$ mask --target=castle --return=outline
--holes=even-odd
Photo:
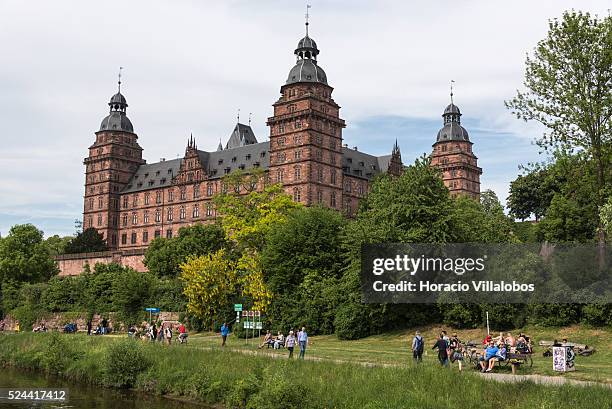
[[[265,176],[257,182],[233,188],[238,195],[262,188],[265,182],[280,183],[295,201],[308,205],[320,205],[339,210],[350,216],[355,213],[359,200],[367,194],[374,176],[383,172],[398,176],[404,169],[397,141],[388,156],[374,156],[343,144],[342,131],[346,124],[340,116],[340,107],[332,97],[333,88],[328,84],[327,77],[317,60],[319,52],[316,42],[309,36],[307,21],[305,37],[300,40],[294,52],[296,61],[280,91],[280,97],[273,105],[273,115],[266,120],[270,130],[269,141],[259,142],[250,126],[237,122],[224,147],[221,142],[215,151],[199,150],[193,137],[189,138],[183,158],[146,163],[133,126],[127,115],[127,100],[121,93],[121,80],[118,91],[109,101],[110,112],[103,120],[85,159],[86,176],[83,217],[84,228],[94,227],[103,235],[114,258],[127,254],[140,255],[153,238],[174,236],[182,226],[215,220],[216,215],[212,200],[214,195],[227,189],[222,178],[236,170],[246,171],[259,167]],[[461,125],[459,108],[453,103],[451,91],[451,104],[444,109],[442,126],[433,145],[432,165],[440,168],[446,185],[453,194],[465,194],[477,199],[480,191],[480,169],[466,130]]]

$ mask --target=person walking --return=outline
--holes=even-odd
[[[451,363],[456,362],[458,363],[458,367],[460,372],[462,371],[463,351],[463,346],[456,333],[454,333],[450,340],[449,348],[450,352],[450,359]]]
[[[171,345],[172,337],[173,333],[171,324],[170,324],[166,327],[165,336],[168,342],[168,345]]]
[[[301,331],[298,332],[298,336],[297,337],[300,349],[299,359],[300,358],[301,359],[305,359],[304,358],[306,347],[308,343],[308,336],[305,327],[302,327]]]
[[[89,320],[87,322],[87,334],[88,336],[91,335],[92,326],[92,322],[93,321]]]
[[[416,331],[415,335],[412,342],[412,346],[413,358],[414,362],[418,363],[422,362],[422,357],[424,349],[424,340],[422,336],[420,335],[420,331]]]
[[[223,348],[226,344],[226,341],[227,337],[230,332],[229,328],[225,322],[224,322],[220,330],[222,339],[222,343],[221,345]]]
[[[163,343],[164,337],[165,326],[163,322],[160,325],[160,326],[159,330],[157,334],[157,341],[161,343]]]
[[[289,352],[289,358],[291,359],[293,355],[293,351],[296,343],[296,338],[293,330],[290,330],[286,340],[286,346]]]
[[[448,367],[449,363],[448,362],[448,345],[446,341],[443,339],[444,335],[443,334],[439,334],[438,338],[432,349],[438,349],[438,357],[440,364],[444,367]]]

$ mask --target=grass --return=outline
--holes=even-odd
[[[552,376],[561,376],[572,379],[608,383],[612,383],[612,329],[592,329],[581,326],[574,326],[563,328],[549,328],[527,327],[520,330],[511,331],[515,336],[522,331],[534,338],[533,368],[521,368],[520,374],[538,374]],[[340,341],[335,335],[310,337],[311,344],[307,349],[307,356],[325,360],[386,365],[411,365],[410,347],[414,330],[393,332],[353,341]],[[564,374],[552,371],[552,358],[542,356],[546,348],[537,346],[537,341],[560,339],[568,337],[568,341],[593,346],[597,349],[596,353],[588,357],[577,356],[575,362],[577,371]],[[426,340],[426,354],[423,358],[427,365],[437,365],[437,353],[431,350],[436,336],[442,329],[446,329],[450,336],[454,331],[437,325],[419,329]],[[190,346],[214,347],[219,345],[220,339],[212,333],[190,335],[189,342]],[[249,345],[245,345],[244,339],[230,338],[228,349],[244,351],[256,351],[256,340],[249,340]],[[458,335],[461,340],[482,340],[486,334],[481,330],[457,330]],[[275,351],[266,348],[257,352],[261,353],[286,355],[286,350]],[[512,372],[509,366],[496,371],[507,373]],[[455,364],[452,370],[458,370]]]
[[[219,340],[203,335],[193,336],[189,346],[174,345],[168,346],[116,337],[89,337],[85,335],[43,334],[23,333],[0,335],[0,361],[5,365],[42,371],[52,371],[69,380],[113,386],[119,378],[123,384],[138,390],[222,405],[227,408],[366,408],[370,409],[395,408],[550,408],[569,407],[573,409],[607,407],[612,397],[612,390],[603,387],[547,386],[526,382],[507,384],[487,381],[471,373],[458,374],[427,363],[416,367],[367,367],[354,363],[274,359],[261,355],[248,355],[239,350],[240,340],[231,340],[233,346],[223,350],[210,344]],[[362,346],[354,351],[352,357],[380,357],[387,363],[405,362],[408,356],[400,350],[406,341],[406,336],[398,333],[381,340],[370,339],[345,343],[324,337],[315,337],[311,353],[350,359],[349,345]],[[123,369],[147,362],[133,378],[127,379]],[[125,348],[134,349],[133,353],[125,354]],[[109,360],[117,360],[116,365],[108,365]]]

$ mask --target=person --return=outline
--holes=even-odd
[[[484,339],[482,343],[482,345],[486,347],[487,346],[488,346],[492,338],[489,334],[484,338]]]
[[[440,333],[436,342],[432,348],[433,349],[438,349],[438,358],[441,365],[445,367],[448,367],[448,345],[446,341],[445,341],[443,337],[444,335]]]
[[[500,332],[498,337],[492,338],[492,339],[496,344],[500,342],[505,343],[504,340],[503,332]]]
[[[103,333],[102,327],[100,323],[99,322],[94,333],[94,335],[102,335]]]
[[[92,322],[91,319],[87,321],[87,335],[91,335],[92,326]]]
[[[150,339],[151,341],[155,341],[157,338],[157,328],[155,323],[152,323],[151,328],[150,335]]]
[[[264,346],[271,343],[272,341],[272,335],[270,330],[268,330],[266,334],[262,343],[262,344],[259,345],[258,348],[259,349],[263,348]]]
[[[274,349],[278,349],[282,346],[284,345],[284,335],[279,331],[277,336],[274,342],[273,347]]]
[[[487,366],[492,358],[494,358],[498,351],[498,347],[494,344],[493,340],[489,340],[489,344],[484,352],[484,356],[481,356],[479,360],[479,365],[481,368],[481,372],[483,372],[487,371]]]
[[[165,326],[163,322],[160,325],[160,327],[157,333],[157,341],[161,343],[163,343],[164,337]]]
[[[298,341],[300,349],[299,359],[300,358],[301,359],[305,359],[304,358],[306,347],[308,343],[308,336],[305,327],[302,327],[301,331],[299,332],[298,333]]]
[[[296,338],[294,335],[294,331],[290,330],[288,336],[286,340],[286,346],[289,352],[289,358],[292,359],[294,347],[296,343]]]
[[[101,322],[101,334],[104,335],[107,333],[107,327],[108,323],[106,318],[103,318]]]
[[[517,347],[516,346],[516,340],[510,332],[508,332],[507,335],[506,340],[506,344],[511,348]]]
[[[229,328],[225,322],[224,322],[220,330],[222,339],[222,343],[221,345],[223,348],[226,344],[226,340],[229,333],[230,333]]]
[[[166,327],[165,336],[168,341],[168,345],[171,345],[171,342],[173,334],[172,328],[172,324],[170,324]]]
[[[15,321],[15,332],[20,332],[20,323],[19,321]]]
[[[182,323],[180,323],[179,328],[179,336],[178,338],[180,343],[185,343],[187,339],[187,333],[185,325]]]
[[[450,358],[451,362],[457,361],[460,373],[462,371],[463,351],[463,347],[456,333],[454,333],[450,340],[449,346],[450,354]]]
[[[422,362],[422,358],[424,347],[424,340],[419,331],[416,331],[415,335],[412,341],[412,344],[413,360],[418,363]]]
[[[506,347],[504,343],[500,342],[497,345],[498,350],[493,357],[488,360],[488,367],[486,371],[487,372],[491,372],[493,369],[496,361],[504,361],[506,358]]]

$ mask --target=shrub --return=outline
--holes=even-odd
[[[105,381],[112,386],[123,388],[128,388],[135,385],[138,375],[149,366],[150,361],[141,343],[129,339],[113,343],[108,349],[105,355],[104,364]]]
[[[583,321],[589,325],[598,326],[612,326],[612,304],[587,304],[582,307],[582,313]]]
[[[478,326],[482,323],[480,306],[476,304],[453,304],[449,305],[441,305],[440,309],[443,316],[443,320],[444,324],[457,328],[474,328]]]
[[[48,337],[47,341],[44,345],[41,355],[41,364],[46,371],[53,374],[59,374],[65,371],[70,361],[76,358],[76,355],[71,347],[72,343],[67,342],[60,333],[52,332]]]
[[[302,383],[296,382],[292,373],[294,368],[288,368],[288,362],[282,365],[276,366],[270,366],[264,370],[263,380],[263,384],[259,392],[252,397],[248,402],[246,406],[247,409],[267,409],[271,407],[294,408],[305,408],[304,398],[312,395]]]
[[[227,397],[225,402],[228,407],[233,408],[238,408],[242,409],[247,407],[247,403],[251,397],[257,393],[260,389],[261,379],[259,379],[253,374],[249,374],[244,378],[238,379],[234,384]]]
[[[356,303],[348,303],[340,306],[337,311],[334,322],[336,333],[339,339],[350,340],[362,338],[369,335],[368,318],[366,312],[366,307]]]
[[[534,304],[529,306],[529,322],[543,326],[566,326],[578,322],[580,314],[580,306],[576,304]]]

